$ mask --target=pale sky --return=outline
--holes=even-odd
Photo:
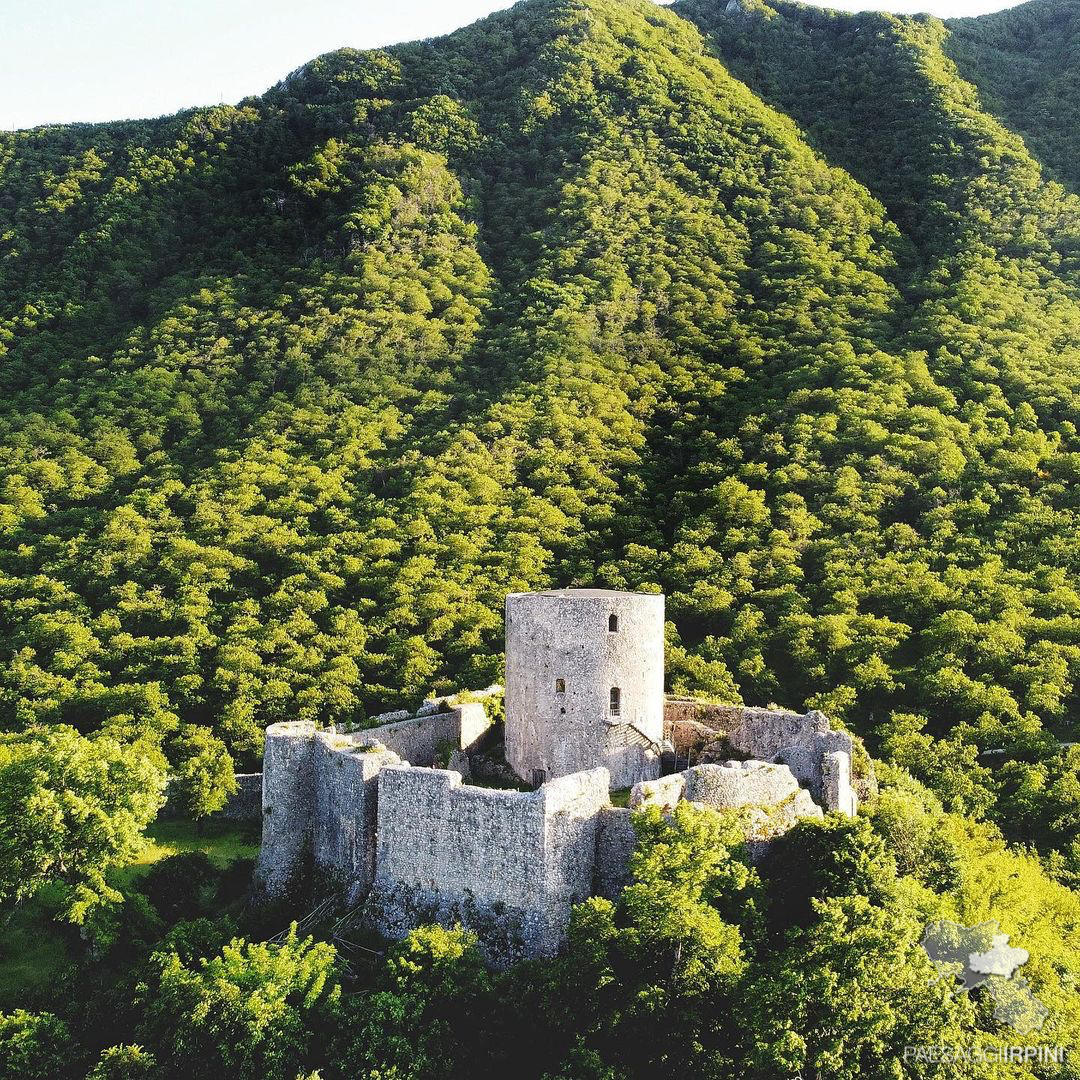
[[[511,4],[509,0],[178,0],[0,0],[0,40],[4,47],[0,71],[0,128],[8,130],[41,124],[151,117],[193,106],[235,101],[260,93],[312,58],[340,47],[368,48],[443,34]],[[856,10],[878,8],[900,12],[928,11],[942,17],[977,14],[1010,6],[1009,0],[906,0],[887,4],[862,0],[833,0],[828,6]]]

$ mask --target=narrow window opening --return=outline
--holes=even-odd
[[[621,712],[621,689],[614,687],[610,689],[609,708],[609,714],[614,717],[620,716]]]
[[[619,621],[618,617],[615,613],[609,614],[609,632],[617,632],[619,629]]]
[[[560,678],[556,680],[555,689],[557,694],[561,694],[565,693],[566,688],[565,684],[565,680]]]

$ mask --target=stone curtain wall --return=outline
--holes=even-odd
[[[449,925],[459,921],[475,929],[503,955],[538,955],[548,951],[543,905],[545,889],[545,796],[541,791],[524,793],[463,786],[460,775],[449,771],[402,766],[384,768],[379,777],[379,820],[375,883],[368,909],[373,925],[388,937],[400,937],[419,922],[434,921]]]
[[[423,757],[454,746],[467,750],[480,745],[489,728],[481,705],[464,705],[348,734],[316,730],[311,723],[284,723],[268,728],[262,780],[263,842],[254,880],[257,896],[283,898],[312,871],[355,904],[367,894],[366,916],[372,926],[393,938],[424,922],[461,923],[477,931],[490,959],[499,963],[556,952],[563,943],[572,905],[593,894],[615,897],[625,885],[635,840],[631,812],[610,806],[608,769],[599,767],[550,780],[535,791],[498,790],[465,785],[459,772],[404,763],[398,749]],[[759,756],[787,761],[706,763],[667,777],[637,783],[630,804],[672,807],[681,799],[724,807],[748,807],[748,837],[762,843],[788,829],[799,816],[822,813],[807,788],[823,793],[827,807],[854,814],[856,801],[850,782],[850,757],[851,737],[831,730],[822,715],[736,708],[697,702],[670,702],[667,726],[678,744],[689,738]]]
[[[262,773],[252,773],[235,775],[238,787],[237,792],[229,798],[224,807],[214,815],[212,819],[251,823],[261,822],[262,810]]]
[[[608,775],[603,768],[552,781],[535,792],[503,791],[466,786],[457,772],[403,766],[384,767],[379,776],[379,820],[375,883],[369,906],[372,922],[387,936],[399,936],[426,918],[448,925],[460,922],[481,932],[500,959],[553,954],[562,945],[571,906],[590,895],[600,809],[608,803]]]
[[[453,706],[446,711],[432,714],[424,714],[355,733],[369,739],[377,740],[403,760],[419,766],[430,767],[434,765],[441,750],[448,745],[463,750],[469,750],[484,737],[491,725],[486,711],[480,702]]]
[[[374,877],[375,841],[377,826],[378,776],[384,765],[401,763],[397,754],[377,747],[359,745],[345,737],[321,731],[315,738],[314,785],[313,861],[316,869],[329,878],[340,882],[349,901],[356,899],[370,887]]]
[[[459,895],[468,890],[481,902],[526,908],[543,886],[544,798],[540,792],[522,792],[465,786],[459,773],[400,765],[382,769],[379,780],[378,881],[394,880],[437,892]]]
[[[255,877],[255,890],[263,896],[281,896],[290,890],[309,867],[346,883],[352,897],[369,888],[374,874],[377,791],[375,782],[382,765],[399,763],[408,754],[433,760],[443,745],[467,749],[478,743],[490,727],[484,706],[473,703],[453,707],[441,713],[427,714],[344,735],[333,731],[317,732],[312,722],[281,723],[267,728],[262,779],[263,840]]]
[[[353,902],[371,889],[367,912],[374,926],[389,936],[400,936],[422,921],[461,922],[481,932],[493,960],[505,961],[531,955],[551,955],[562,945],[571,906],[591,894],[601,810],[609,804],[607,770],[597,769],[552,781],[533,793],[464,786],[460,773],[408,765],[373,737],[388,729],[351,733],[317,732],[311,723],[276,724],[267,731],[263,791],[263,842],[256,874],[256,890],[265,897],[284,897],[312,869],[337,883]],[[426,716],[424,724],[398,723],[388,726],[400,745],[416,746],[444,731],[442,717]],[[486,727],[468,706],[458,742],[471,742]]]

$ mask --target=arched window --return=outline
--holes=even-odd
[[[621,712],[621,691],[617,686],[610,689],[609,706],[609,714],[612,716],[619,716]]]
[[[560,678],[556,680],[555,689],[557,694],[564,694],[566,689],[565,680]]]
[[[617,632],[619,628],[619,621],[618,617],[615,613],[609,614],[609,632]]]

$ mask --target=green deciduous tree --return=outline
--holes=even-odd
[[[107,1049],[102,1052],[97,1062],[87,1075],[87,1080],[152,1080],[157,1065],[154,1056],[138,1045],[119,1045]]]
[[[106,734],[88,738],[65,726],[35,728],[23,734],[0,736],[0,869],[0,901],[11,903],[26,899],[46,882],[56,882],[65,889],[67,918],[80,923],[95,904],[120,897],[106,882],[106,872],[129,861],[143,845],[143,831],[160,809],[165,778],[164,759],[153,743],[139,742],[124,745]]]
[[[569,954],[543,975],[536,1008],[544,1021],[535,1055],[556,1077],[578,1067],[586,1075],[642,1078],[660,1075],[722,1076],[731,1069],[732,1032],[724,1020],[748,959],[747,942],[758,934],[762,896],[759,879],[749,865],[739,818],[681,803],[669,821],[653,808],[634,817],[638,840],[632,862],[633,880],[616,903],[595,897],[576,908],[571,922]]]
[[[170,948],[152,958],[152,976],[138,988],[144,1017],[140,1030],[147,1042],[156,1049],[160,1069],[169,1077],[230,1076],[243,1080],[296,1080],[322,1039],[329,1039],[340,996],[335,950],[329,945],[298,937],[294,926],[279,943],[249,943],[235,939],[218,954],[204,960],[186,960]]]
[[[223,807],[230,796],[238,790],[233,760],[224,743],[205,727],[197,725],[185,725],[170,741],[168,749],[172,770],[168,786],[169,800],[175,799],[182,813],[200,820]]]
[[[905,1048],[970,1046],[974,1037],[974,1008],[969,1001],[952,996],[949,987],[935,982],[933,969],[917,948],[922,926],[872,904],[866,897],[858,895],[815,902],[814,924],[791,935],[787,947],[766,961],[744,993],[737,1018],[747,1036],[748,1057],[740,1074],[748,1080],[800,1075],[818,1080],[881,1080],[908,1075],[944,1080],[951,1077],[990,1077],[999,1075],[995,1064],[905,1062]]]
[[[66,1024],[51,1013],[33,1013],[20,1009],[8,1014],[0,1013],[0,1075],[23,1080],[57,1080],[73,1075],[78,1053]]]
[[[448,1080],[478,1075],[489,1052],[474,1019],[486,1015],[491,1008],[491,977],[485,969],[474,934],[434,926],[418,928],[391,949],[377,990],[352,1000],[345,1010],[335,1068],[344,1075],[371,1080],[393,1077],[402,1080]]]

